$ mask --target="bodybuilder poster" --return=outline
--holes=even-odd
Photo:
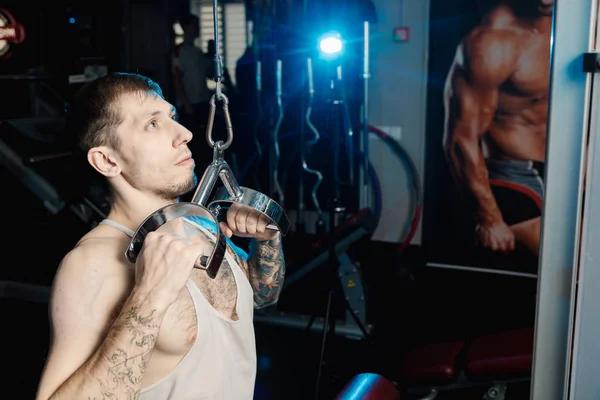
[[[429,90],[428,96],[427,165],[425,236],[428,263],[449,266],[458,266],[531,273],[537,273],[541,212],[544,197],[546,129],[553,0],[466,0],[454,1],[432,0],[431,9]]]

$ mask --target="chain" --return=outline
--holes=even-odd
[[[218,29],[218,0],[213,0],[213,11],[214,33],[215,52],[213,61],[214,63],[214,80],[216,84],[216,93],[211,97],[210,102],[209,117],[207,125],[206,136],[207,143],[216,151],[218,146],[220,152],[224,151],[231,145],[233,138],[233,131],[230,114],[228,109],[229,101],[226,95],[222,91],[223,64],[220,53],[220,49]],[[216,111],[216,101],[222,101],[227,134],[227,139],[225,143],[221,142],[215,142],[212,137],[212,132],[214,124],[214,119]]]
[[[214,68],[215,74],[214,79],[216,83],[216,91],[217,99],[220,100],[222,95],[221,83],[223,76],[223,68],[222,59],[220,54],[219,31],[218,20],[219,22],[218,13],[218,0],[213,0],[213,12],[214,34],[215,51],[214,58]]]

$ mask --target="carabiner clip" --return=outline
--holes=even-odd
[[[220,161],[224,160],[223,142],[221,141],[217,141],[214,146],[213,149],[213,162]]]
[[[224,115],[227,134],[227,141],[220,146],[220,150],[226,150],[231,144],[233,140],[233,131],[230,114],[228,109],[229,101],[225,94],[221,93],[220,95],[220,99],[223,103],[223,111]],[[212,132],[214,123],[214,119],[216,111],[216,106],[217,94],[214,94],[210,100],[210,105],[208,121],[206,131],[206,140],[210,147],[215,148],[215,142],[212,138]]]

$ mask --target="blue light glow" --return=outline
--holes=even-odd
[[[341,52],[342,48],[342,43],[340,39],[336,37],[329,37],[321,40],[320,45],[320,50],[326,54],[333,54]]]
[[[322,35],[319,41],[319,49],[322,54],[327,57],[336,57],[340,55],[343,51],[343,47],[344,47],[342,38],[340,34],[336,32],[333,32]]]

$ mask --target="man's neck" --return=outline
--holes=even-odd
[[[507,3],[508,5],[513,11],[521,24],[539,33],[550,33],[552,28],[553,16],[551,15],[546,15],[541,13],[535,8],[526,4],[524,5],[521,0],[513,0]]]
[[[116,195],[115,199],[111,205],[111,209],[108,218],[125,226],[135,231],[144,220],[159,209],[171,204],[177,203],[177,200],[168,200],[157,197],[140,194],[137,196],[130,196],[126,198],[121,196]]]
[[[551,33],[552,25],[552,16],[541,16],[527,19],[524,21],[535,31],[541,33]]]

